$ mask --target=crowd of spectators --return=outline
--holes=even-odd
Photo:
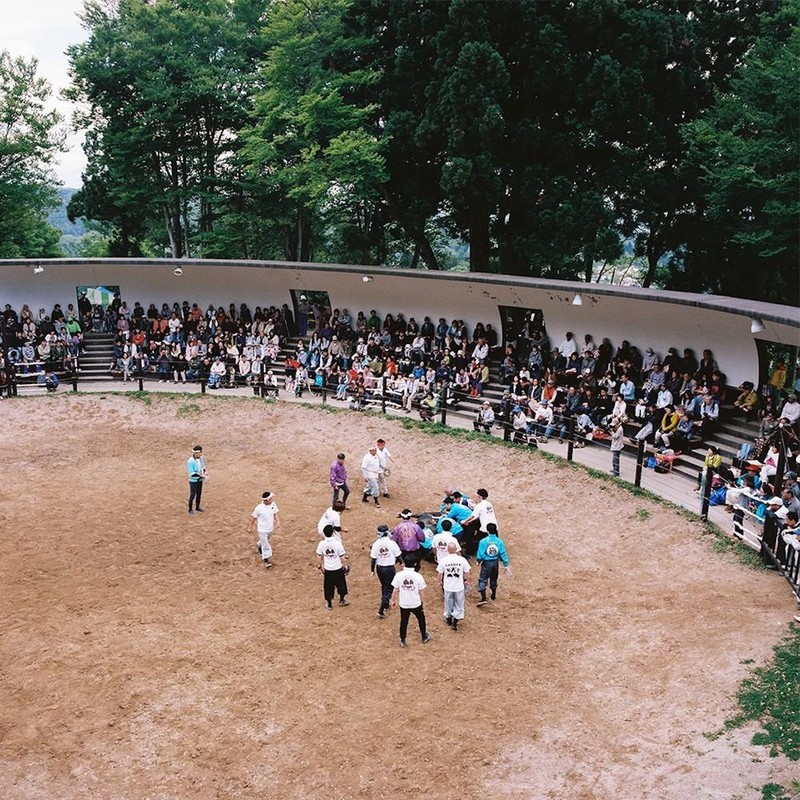
[[[0,335],[2,339],[4,357],[13,363],[18,373],[26,374],[55,369],[64,369],[82,351],[83,329],[72,304],[65,310],[57,303],[49,315],[43,308],[35,316],[27,304],[23,305],[19,314],[7,303],[0,319]]]
[[[71,371],[82,354],[85,330],[115,334],[108,371],[124,381],[149,374],[162,382],[206,381],[210,389],[245,385],[277,391],[279,373],[283,373],[283,387],[298,395],[325,388],[336,398],[361,409],[381,392],[408,413],[416,409],[423,419],[433,420],[444,402],[454,407],[467,396],[485,400],[475,418],[476,429],[489,431],[495,423],[511,428],[515,440],[533,443],[556,436],[563,442],[573,418],[579,446],[588,439],[608,437],[608,430],[619,422],[639,425],[634,437],[667,452],[679,452],[715,432],[727,382],[709,349],[698,359],[691,349],[668,348],[662,357],[652,346],[641,349],[625,340],[615,349],[607,337],[597,344],[589,333],[580,341],[569,331],[555,347],[544,328],[531,317],[502,346],[492,324],[477,323],[471,331],[463,320],[405,318],[403,312],[380,314],[321,308],[301,298],[296,322],[289,307],[237,305],[200,307],[199,303],[128,304],[116,294],[108,307],[91,304],[83,294],[76,307],[56,304],[49,315],[43,308],[35,317],[26,304],[19,315],[7,304],[2,317],[3,353],[18,375]],[[742,384],[734,405],[748,417],[758,416],[763,429],[758,445],[764,444],[785,414],[794,427],[800,418],[800,404],[788,398],[779,411],[773,409],[783,400],[786,366],[778,361],[761,393],[749,382]],[[493,405],[483,396],[491,380],[490,362],[495,361],[502,395]],[[290,356],[281,355],[288,337],[302,335]]]
[[[49,314],[41,307],[36,315],[27,304],[23,305],[19,313],[7,303],[0,315],[0,398],[8,385],[9,377],[34,379],[49,391],[54,391],[58,385],[58,374],[70,373],[76,366],[83,347],[83,329],[79,313],[71,303],[65,310],[57,302]]]
[[[500,366],[500,376],[505,388],[498,410],[499,419],[513,425],[515,440],[546,441],[555,434],[562,443],[573,419],[579,446],[590,439],[609,438],[611,429],[620,423],[639,423],[635,439],[649,442],[660,448],[677,452],[692,443],[709,437],[718,425],[720,408],[726,389],[726,377],[716,364],[711,350],[704,350],[699,360],[689,347],[680,352],[672,346],[662,357],[651,347],[641,350],[625,339],[616,350],[607,337],[597,344],[589,333],[579,343],[571,331],[555,347],[542,328],[526,324],[516,339],[506,345]]]

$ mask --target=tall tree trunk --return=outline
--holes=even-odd
[[[583,262],[584,274],[583,278],[585,283],[591,283],[593,270],[594,255],[592,249],[588,248],[584,248],[583,257]]]
[[[174,231],[173,220],[170,210],[166,204],[162,204],[162,209],[166,231],[170,242],[170,249],[172,258],[178,258],[179,256],[178,242]]]
[[[419,254],[430,270],[441,270],[440,265],[431,245],[422,227],[415,224],[410,216],[401,209],[400,204],[395,201],[383,187],[381,193],[386,203],[390,215],[401,227],[419,250]]]
[[[418,267],[420,256],[420,248],[418,243],[415,243],[412,259],[410,264],[410,268],[414,269]]]
[[[470,272],[489,273],[490,243],[489,218],[486,203],[482,201],[476,201],[469,210]]]

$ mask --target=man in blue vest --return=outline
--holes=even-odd
[[[491,599],[495,601],[498,581],[499,565],[501,560],[507,575],[512,575],[504,542],[497,536],[498,530],[496,523],[488,523],[486,527],[487,535],[479,542],[476,556],[476,560],[480,567],[478,588],[482,599],[476,604],[481,607],[487,603],[486,590],[488,585],[491,591]]]

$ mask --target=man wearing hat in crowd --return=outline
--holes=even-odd
[[[272,553],[270,538],[275,527],[280,528],[279,510],[274,501],[274,493],[265,490],[262,494],[262,501],[256,506],[251,515],[248,528],[248,535],[252,534],[253,525],[257,522],[258,549],[265,567],[269,568],[273,566],[270,560]]]
[[[394,463],[394,459],[386,446],[386,439],[380,438],[376,441],[377,447],[377,454],[380,466],[380,471],[378,475],[378,483],[379,491],[385,498],[389,498],[390,496],[387,478],[388,478],[388,462]]]
[[[381,471],[379,458],[377,452],[378,449],[376,444],[371,444],[362,461],[361,467],[365,485],[362,498],[362,502],[366,503],[369,502],[369,497],[373,497],[376,508],[380,508],[378,482],[378,477]]]
[[[476,432],[478,432],[482,429],[486,434],[490,434],[493,425],[495,420],[495,416],[490,404],[489,401],[484,401],[477,413],[476,419],[473,422],[473,427]]]
[[[187,461],[187,469],[189,484],[189,490],[188,513],[193,514],[194,510],[201,512],[205,509],[201,508],[201,501],[203,482],[208,478],[204,459],[202,446],[197,445],[193,447],[192,454]]]
[[[792,393],[787,396],[779,414],[779,419],[786,419],[792,427],[796,429],[800,420],[800,403],[796,394]]]
[[[771,516],[779,526],[783,524],[788,514],[788,509],[784,506],[782,498],[778,496],[772,496],[765,501],[766,511],[766,516]]]
[[[381,587],[381,602],[376,616],[385,620],[385,613],[390,605],[393,589],[392,582],[396,573],[395,565],[401,556],[401,549],[390,536],[390,531],[387,525],[382,524],[377,527],[378,537],[371,547],[370,555],[371,561],[371,571],[374,575],[376,571]]]
[[[420,550],[421,543],[425,541],[425,534],[421,527],[415,522],[411,521],[412,514],[411,510],[406,508],[401,511],[399,515],[401,522],[392,530],[392,538],[397,544],[402,552],[404,559],[404,563],[409,564],[409,557],[411,566],[417,571],[419,571],[422,552]]]
[[[529,418],[524,409],[518,405],[514,405],[512,412],[513,442],[519,444],[526,443],[527,441]]]

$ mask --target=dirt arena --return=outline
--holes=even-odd
[[[795,766],[748,744],[753,729],[709,740],[733,712],[733,697],[740,680],[767,657],[794,613],[789,593],[776,576],[745,569],[733,557],[715,555],[699,526],[663,507],[587,477],[583,470],[485,443],[430,436],[375,417],[220,397],[69,396],[65,394],[0,403],[4,470],[0,488],[2,635],[0,639],[0,796],[7,800],[69,798],[468,798],[557,798],[561,800],[640,800],[644,798],[755,798],[770,780],[788,785]],[[422,647],[412,617],[408,650],[398,648],[398,611],[377,620],[378,582],[369,572],[368,552],[378,523],[392,523],[399,509],[433,510],[447,482],[469,491],[488,487],[513,564],[514,578],[501,575],[498,601],[479,610],[469,596],[465,621],[456,634],[444,625],[438,591],[429,590],[425,609],[434,641]],[[386,437],[394,457],[391,497],[380,511],[355,500],[344,516],[344,540],[352,560],[350,606],[325,613],[314,555],[317,519],[330,502],[327,471],[338,449],[347,452],[351,483],[359,491],[361,457],[377,435]],[[273,537],[275,569],[264,570],[246,527],[264,489],[275,491],[284,527]],[[185,459],[194,443],[203,444],[211,478],[203,491],[206,514],[187,516]],[[433,567],[425,565],[423,575],[434,585]]]

